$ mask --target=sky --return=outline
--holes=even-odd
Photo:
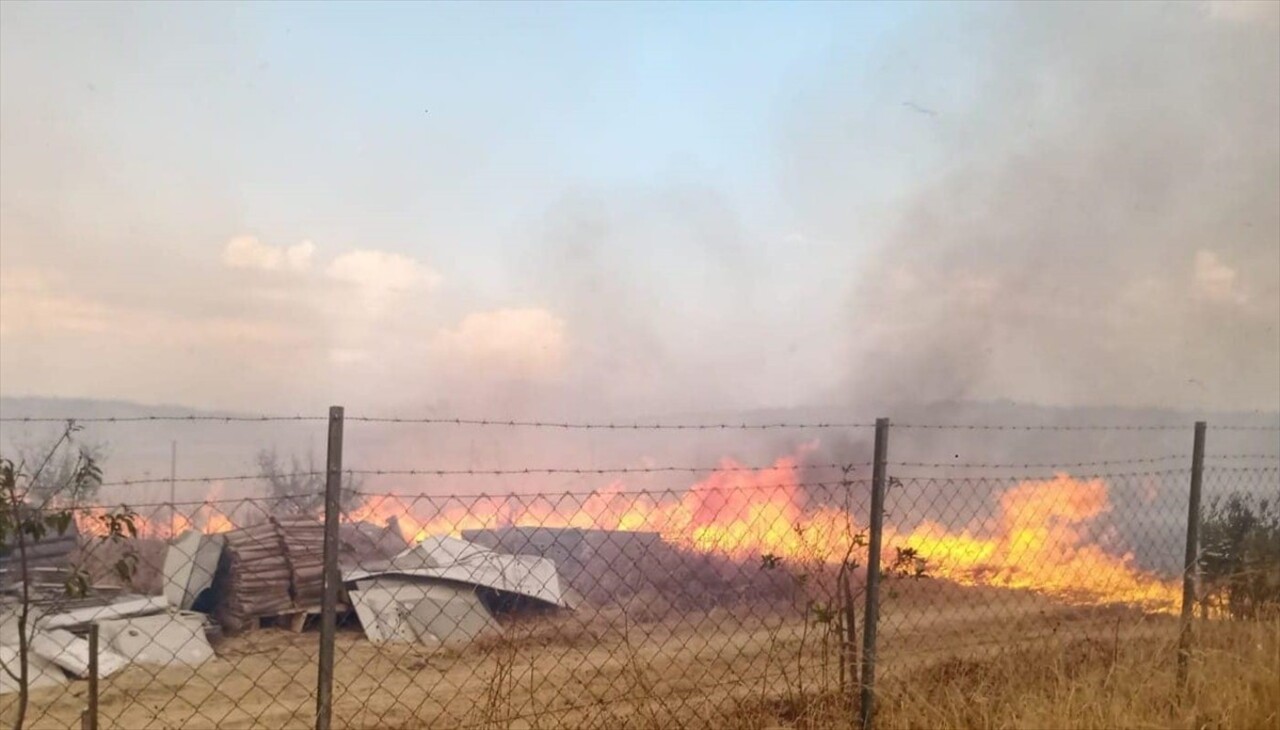
[[[950,5],[797,3],[147,4],[7,2],[0,6],[0,394],[106,398],[250,411],[318,412],[332,402],[364,410],[644,414],[906,400],[1007,399],[1046,404],[1280,410],[1280,12],[1275,4]]]

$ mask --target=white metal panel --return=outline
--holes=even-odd
[[[414,643],[420,641],[406,619],[410,608],[416,601],[410,597],[408,604],[397,600],[396,592],[383,587],[370,587],[348,592],[362,626],[368,639],[375,644],[392,643]]]
[[[181,607],[185,600],[188,586],[195,564],[195,559],[202,541],[202,535],[196,531],[188,531],[169,543],[166,551],[163,568],[163,592],[170,605]]]
[[[367,636],[373,643],[404,642],[457,645],[468,643],[487,631],[498,630],[498,625],[470,586],[386,576],[358,582],[359,589],[349,592]]]
[[[224,539],[222,535],[206,535],[193,530],[185,533],[169,544],[166,553],[163,570],[164,582],[163,591],[170,605],[182,609],[190,609],[200,593],[211,585],[223,547]]]
[[[37,655],[28,654],[28,687],[33,690],[41,688],[61,686],[67,684],[68,680],[66,676],[56,665]],[[17,646],[0,645],[0,665],[18,674],[19,666],[19,650]],[[13,680],[6,671],[0,671],[0,694],[18,692],[19,684]]]
[[[89,675],[89,643],[86,639],[78,637],[66,630],[55,629],[46,631],[38,631],[31,637],[30,648],[32,653],[55,664],[76,676],[83,678]],[[108,677],[127,666],[129,660],[100,644],[98,654],[98,669],[100,677]]]
[[[191,613],[164,614],[105,621],[99,624],[100,637],[116,652],[128,660],[141,664],[196,666],[214,657],[214,653],[205,635],[203,615]]]
[[[511,555],[497,553],[477,544],[454,538],[432,537],[392,558],[388,565],[379,569],[358,569],[344,574],[344,580],[357,581],[382,575],[400,575],[462,582],[531,597],[558,606],[572,609],[575,605],[562,583],[555,564],[552,560],[535,556]]]
[[[133,598],[101,606],[92,606],[61,613],[44,616],[36,623],[40,629],[50,629],[65,628],[112,619],[151,614],[165,611],[170,605],[165,595]]]
[[[407,619],[417,636],[430,636],[447,645],[456,645],[469,643],[485,633],[498,630],[499,626],[472,589],[438,583],[425,585],[425,594],[411,610]]]

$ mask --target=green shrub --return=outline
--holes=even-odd
[[[1201,547],[1199,565],[1202,582],[1201,600],[1204,610],[1223,612],[1233,618],[1259,618],[1273,614],[1280,615],[1280,508],[1275,501],[1237,493],[1222,499],[1214,499],[1201,513]]]

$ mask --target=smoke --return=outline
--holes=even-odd
[[[107,13],[86,26],[77,13],[6,9],[0,333],[4,393],[119,398],[251,411],[318,412],[333,401],[363,412],[599,420],[749,420],[758,408],[830,407],[833,421],[904,415],[910,402],[1005,399],[1042,404],[1276,411],[1280,406],[1280,24],[1274,4],[968,5],[907,12],[871,46],[834,38],[829,53],[780,42],[754,64],[692,62],[643,115],[665,123],[628,124],[587,113],[594,102],[553,74],[511,95],[527,64],[493,67],[495,86],[478,101],[464,93],[422,115],[420,79],[377,74],[387,105],[347,103],[366,93],[359,73],[310,80],[316,93],[297,95],[296,78],[247,26],[223,17]],[[640,456],[701,462],[728,452],[755,463],[789,452],[796,444],[721,440],[687,448],[645,438],[568,449],[520,434],[498,440],[506,458],[626,464]],[[450,454],[464,464],[498,449],[462,438]],[[591,62],[618,89],[628,44],[618,42],[618,64]],[[857,461],[864,443],[823,446]],[[234,123],[206,119],[205,109],[225,109]],[[517,99],[495,115],[486,100]]]
[[[851,239],[876,226],[868,207],[841,205],[847,171],[892,158],[929,181],[899,198],[848,295],[848,384],[841,390],[866,403],[1005,398],[1050,404],[1198,407],[1274,410],[1280,405],[1280,46],[1275,4],[1226,15],[1196,4],[1107,6],[1040,4],[983,9],[959,21],[947,16],[897,61],[851,81],[873,83],[877,92],[867,106],[844,104],[834,93],[814,92],[795,131],[791,169],[801,209],[830,237]],[[884,132],[884,107],[901,112],[900,129]],[[957,87],[939,88],[935,78],[964,79]]]

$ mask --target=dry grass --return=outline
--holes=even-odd
[[[547,617],[508,625],[503,636],[482,641],[462,651],[433,651],[420,646],[374,647],[352,628],[339,632],[334,727],[371,728],[726,728],[733,730],[851,728],[850,709],[813,630],[791,613],[745,605],[669,616],[647,623],[619,611]],[[938,587],[927,604],[923,593],[899,597],[883,624],[879,728],[1280,728],[1280,620],[1249,623],[1218,622],[1200,626],[1187,695],[1181,702],[1174,690],[1176,618],[1143,616],[1133,611],[1068,608],[1034,597]],[[195,671],[131,667],[103,682],[101,728],[186,728],[311,727],[313,719],[318,636],[266,629],[222,642],[217,659]],[[76,727],[85,699],[83,681],[64,689],[38,691],[33,700],[34,727]],[[8,696],[0,704],[0,721],[6,720],[13,706]]]
[[[1073,728],[1086,729],[1137,728],[1233,728],[1266,730],[1280,728],[1280,621],[1265,623],[1220,623],[1203,627],[1192,659],[1190,679],[1185,696],[1179,697],[1175,680],[1176,641],[1167,630],[1152,636],[1125,636],[1127,626],[1112,636],[1062,641],[981,658],[950,658],[886,678],[881,684],[876,726],[882,730],[925,728]],[[774,728],[851,728],[848,706],[832,694],[806,696],[802,702],[772,699],[745,704],[715,725],[730,730]]]

